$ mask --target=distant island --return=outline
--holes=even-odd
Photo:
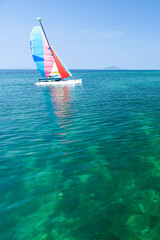
[[[110,66],[103,69],[106,70],[123,70],[119,68],[120,67],[114,66]]]

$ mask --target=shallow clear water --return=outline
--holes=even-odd
[[[74,78],[82,78],[84,84],[73,87],[68,86],[62,87],[39,87],[32,85],[39,77],[36,71],[26,70],[18,70],[12,71],[2,70],[0,74],[0,113],[1,117],[0,132],[0,156],[0,240],[29,240],[33,239],[56,240],[137,240],[158,240],[160,235],[160,71],[72,71]]]

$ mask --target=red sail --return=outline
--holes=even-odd
[[[58,69],[59,73],[60,74],[62,79],[69,77],[70,75],[64,67],[62,63],[61,62],[52,48],[50,44],[50,48],[55,61]]]

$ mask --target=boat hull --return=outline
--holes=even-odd
[[[43,86],[58,85],[69,85],[82,84],[82,79],[74,79],[76,80],[71,80],[57,81],[49,81],[39,82],[35,82],[34,85],[39,86]]]

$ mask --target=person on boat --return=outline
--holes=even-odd
[[[61,78],[56,78],[55,81],[61,81]]]
[[[53,79],[50,79],[50,81],[53,82]],[[49,78],[53,77],[51,76],[49,76]]]

